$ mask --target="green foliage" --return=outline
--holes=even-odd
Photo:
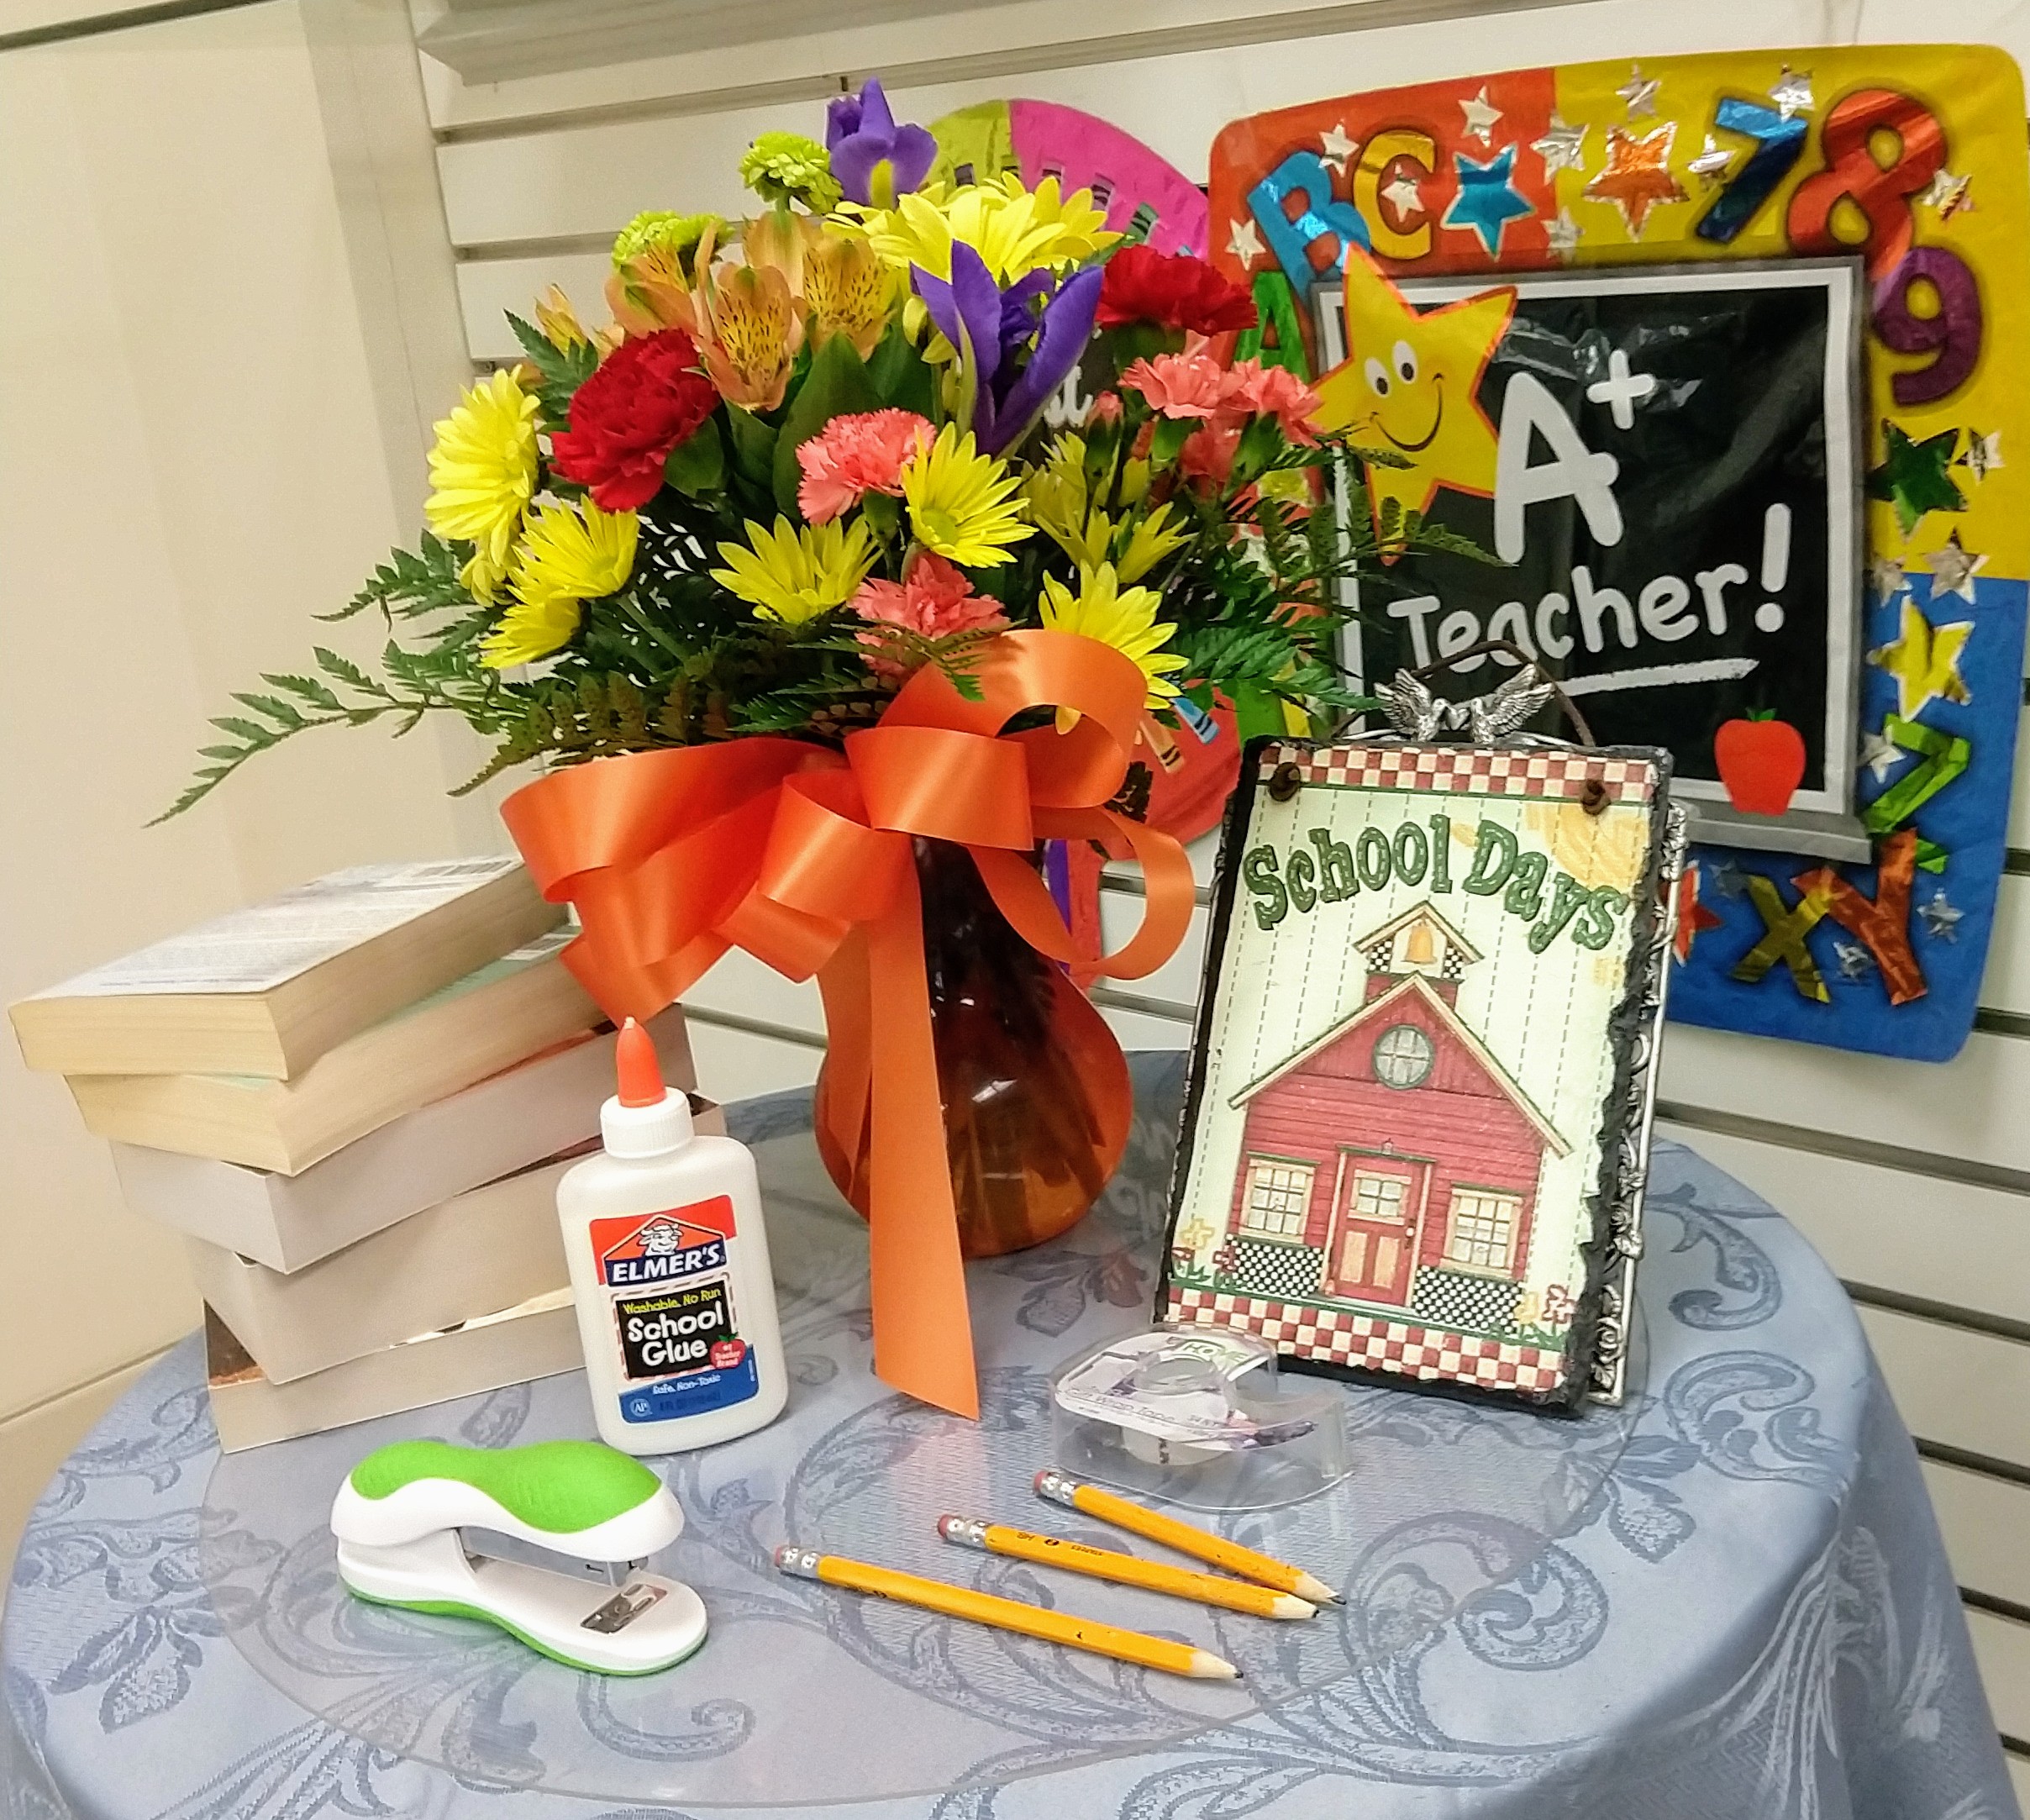
[[[665,477],[668,484],[681,493],[695,497],[718,491],[722,486],[726,468],[724,446],[715,421],[708,418],[692,435],[672,450],[665,464]]]
[[[568,762],[642,750],[658,743],[649,728],[649,698],[626,676],[547,676],[515,694],[512,718],[505,722],[503,743],[484,767],[451,793],[465,795],[503,771],[543,756]]]
[[[588,378],[597,365],[597,348],[582,340],[560,350],[534,326],[509,313],[506,318],[530,363],[540,377],[534,392],[542,408],[544,429],[560,429],[568,428],[571,402],[578,387]]]
[[[217,717],[209,723],[229,737],[228,742],[201,748],[203,762],[177,800],[150,825],[166,820],[201,800],[249,759],[313,728],[392,721],[397,735],[408,732],[431,708],[450,708],[484,732],[497,730],[497,679],[459,647],[419,653],[406,650],[391,640],[381,654],[387,680],[376,679],[344,656],[319,646],[313,649],[318,675],[264,674],[260,679],[274,693],[237,692],[233,697],[248,713]]]
[[[868,370],[849,339],[835,334],[814,351],[802,384],[790,397],[773,453],[773,487],[779,510],[800,520],[797,498],[802,473],[795,453],[801,443],[818,434],[834,416],[881,409],[883,401]]]
[[[312,616],[326,623],[350,618],[371,607],[378,608],[391,623],[396,618],[415,618],[450,608],[471,608],[474,603],[459,575],[475,551],[471,543],[443,540],[426,530],[415,553],[397,550],[344,607],[334,613]]]
[[[933,416],[935,372],[905,334],[899,323],[891,323],[866,363],[868,374],[883,407],[906,409],[927,418]]]

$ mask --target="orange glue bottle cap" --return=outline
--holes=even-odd
[[[616,1039],[617,1094],[605,1102],[600,1113],[603,1144],[609,1155],[639,1158],[661,1155],[682,1146],[692,1137],[692,1123],[687,1096],[669,1091],[662,1078],[654,1041],[649,1032],[631,1017],[625,1022]]]
[[[660,1075],[659,1060],[652,1038],[636,1019],[630,1018],[625,1020],[617,1040],[616,1054],[619,1102],[624,1107],[634,1108],[658,1105],[666,1096],[666,1088]]]

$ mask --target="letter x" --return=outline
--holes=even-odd
[[[1810,930],[1828,914],[1833,894],[1817,884],[1807,889],[1795,907],[1786,906],[1777,882],[1762,874],[1750,873],[1747,879],[1750,897],[1764,925],[1764,934],[1732,971],[1733,978],[1751,985],[1760,981],[1780,959],[1785,963],[1796,988],[1806,998],[1822,1003],[1830,1002],[1830,993],[1804,939]]]

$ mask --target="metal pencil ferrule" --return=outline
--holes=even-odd
[[[774,1563],[779,1571],[808,1579],[817,1580],[819,1563],[822,1558],[820,1551],[786,1544],[775,1550]]]
[[[1034,1489],[1039,1497],[1067,1507],[1075,1507],[1075,1499],[1079,1482],[1054,1469],[1046,1469],[1038,1474],[1034,1481]]]
[[[985,1551],[986,1548],[986,1533],[989,1525],[985,1519],[945,1514],[938,1520],[937,1529],[945,1541]]]

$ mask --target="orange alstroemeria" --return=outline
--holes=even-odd
[[[864,239],[848,239],[817,218],[776,211],[745,223],[741,234],[741,247],[748,266],[781,272],[808,325],[813,343],[820,344],[836,334],[845,334],[863,359],[872,353],[892,313],[896,287],[894,276]]]
[[[715,231],[708,228],[690,255],[691,283],[676,260],[658,248],[635,257],[608,282],[607,293],[617,319],[633,334],[666,327],[681,328],[698,347],[702,368],[728,403],[760,413],[780,406],[803,334],[804,310],[789,276],[797,266],[788,237],[779,245],[749,239],[744,249],[749,262],[713,264]]]
[[[815,341],[821,343],[836,334],[844,334],[863,360],[870,355],[891,319],[895,292],[895,277],[869,245],[825,232],[807,250],[804,260],[802,296]]]
[[[608,275],[605,287],[606,298],[616,323],[630,334],[649,334],[666,328],[680,328],[694,334],[692,289],[676,255],[666,248],[653,247],[629,260],[624,267]]]
[[[746,266],[723,266],[705,278],[693,297],[699,320],[692,333],[699,346],[705,371],[728,402],[755,412],[770,411],[781,404],[804,332],[802,311],[781,270]]]

